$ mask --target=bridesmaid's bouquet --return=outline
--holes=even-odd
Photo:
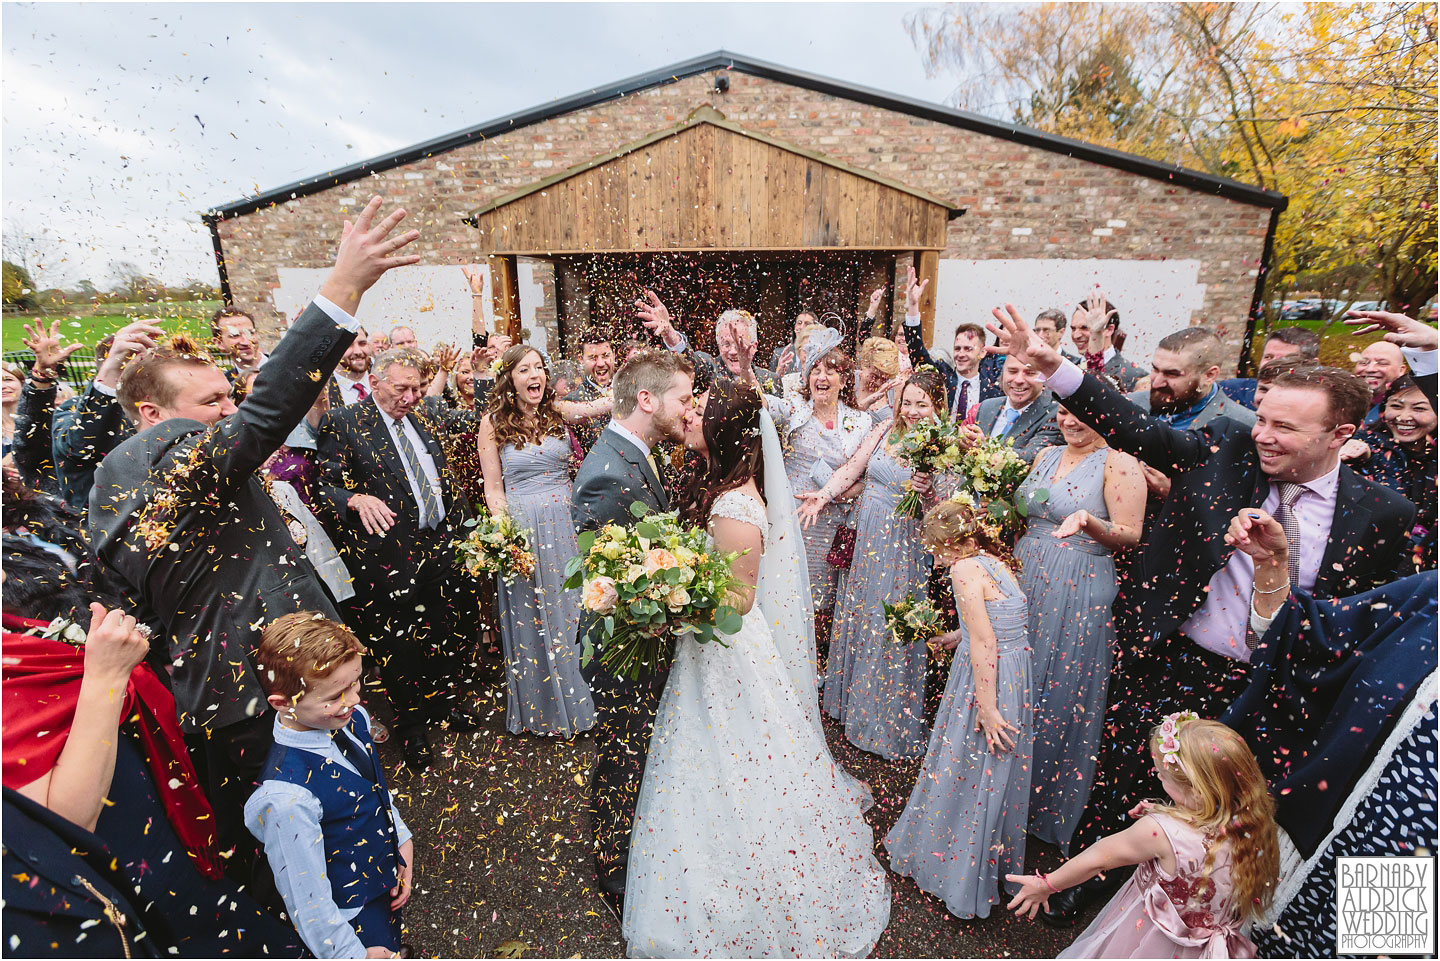
[[[912,597],[905,598],[894,604],[883,603],[886,627],[895,644],[908,645],[922,640],[926,641],[942,633],[940,614],[926,596]]]
[[[902,434],[897,443],[897,451],[914,472],[934,474],[954,467],[960,460],[963,446],[957,426],[946,417],[935,420],[923,420],[910,427]],[[920,518],[924,513],[920,495],[909,489],[896,506],[894,516]]]
[[[471,529],[464,539],[453,543],[459,560],[468,574],[477,577],[484,573],[498,574],[508,583],[513,583],[516,577],[529,579],[535,572],[536,558],[530,546],[528,533],[517,525],[508,514],[495,518],[483,509],[476,517],[466,520],[463,525]]]
[[[700,643],[716,642],[726,646],[719,637],[740,631],[742,616],[724,600],[736,583],[729,566],[736,555],[715,552],[701,528],[680,526],[677,513],[650,513],[648,506],[636,501],[630,509],[638,521],[632,528],[614,524],[578,535],[579,554],[567,563],[565,588],[582,590],[582,607],[597,618],[583,638],[582,664],[588,665],[597,652],[593,635],[599,633],[599,664],[614,675],[636,680],[654,669],[678,633],[692,633]]]
[[[984,509],[998,530],[1015,536],[1021,532],[1027,512],[1024,502],[1015,495],[1032,468],[1015,452],[1012,441],[988,437],[962,453],[957,466],[960,483],[958,495],[968,499],[971,504]]]

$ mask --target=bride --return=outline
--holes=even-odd
[[[741,631],[721,643],[698,644],[688,634],[679,640],[669,680],[659,706],[633,826],[622,929],[632,957],[726,956],[864,957],[874,948],[890,917],[890,891],[885,871],[873,856],[873,833],[861,814],[870,796],[832,760],[818,719],[813,625],[797,524],[776,433],[758,392],[721,380],[686,424],[686,447],[700,454],[703,465],[689,480],[679,503],[682,523],[705,523],[718,551],[741,553],[731,567],[742,587],[732,602],[744,615]]]

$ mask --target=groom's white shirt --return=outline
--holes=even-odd
[[[625,428],[616,421],[613,420],[608,423],[607,428],[615,433],[622,438],[627,440],[637,448],[643,456],[649,458],[651,451],[650,446],[644,443],[637,435]]]

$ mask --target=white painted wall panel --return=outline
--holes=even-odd
[[[395,326],[409,326],[415,329],[421,346],[428,351],[438,342],[451,342],[463,347],[469,345],[472,325],[472,299],[468,282],[459,265],[412,265],[387,272],[361,300],[359,320],[369,332],[387,332]],[[280,287],[273,291],[273,304],[288,318],[292,318],[312,299],[329,269],[278,268]],[[483,304],[487,327],[493,330],[493,306],[488,265],[482,264],[479,269],[484,281]]]

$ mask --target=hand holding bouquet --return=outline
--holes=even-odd
[[[458,557],[467,573],[477,577],[486,572],[499,575],[508,583],[513,583],[516,578],[530,578],[535,571],[536,559],[530,547],[528,533],[517,526],[508,514],[495,518],[482,510],[478,516],[463,522],[470,530],[466,538],[454,543]]]
[[[905,597],[893,605],[888,603],[883,604],[886,626],[894,643],[908,645],[922,640],[927,641],[941,633],[940,616],[928,597]]]
[[[917,474],[934,474],[954,467],[960,458],[963,445],[959,432],[951,421],[943,417],[937,420],[922,420],[909,428],[900,436],[897,446],[899,454]],[[923,513],[922,498],[917,491],[909,489],[894,510],[894,516],[920,518]]]
[[[583,609],[599,617],[583,639],[582,663],[587,665],[596,653],[595,633],[599,633],[600,665],[614,675],[637,680],[668,658],[662,657],[677,632],[692,632],[700,643],[720,642],[719,634],[734,634],[741,628],[741,615],[724,602],[735,583],[729,566],[735,555],[716,553],[700,528],[682,528],[675,513],[652,514],[638,501],[630,509],[639,520],[632,529],[612,523],[597,532],[583,532],[576,541],[581,553],[567,563],[565,588],[581,588]]]

